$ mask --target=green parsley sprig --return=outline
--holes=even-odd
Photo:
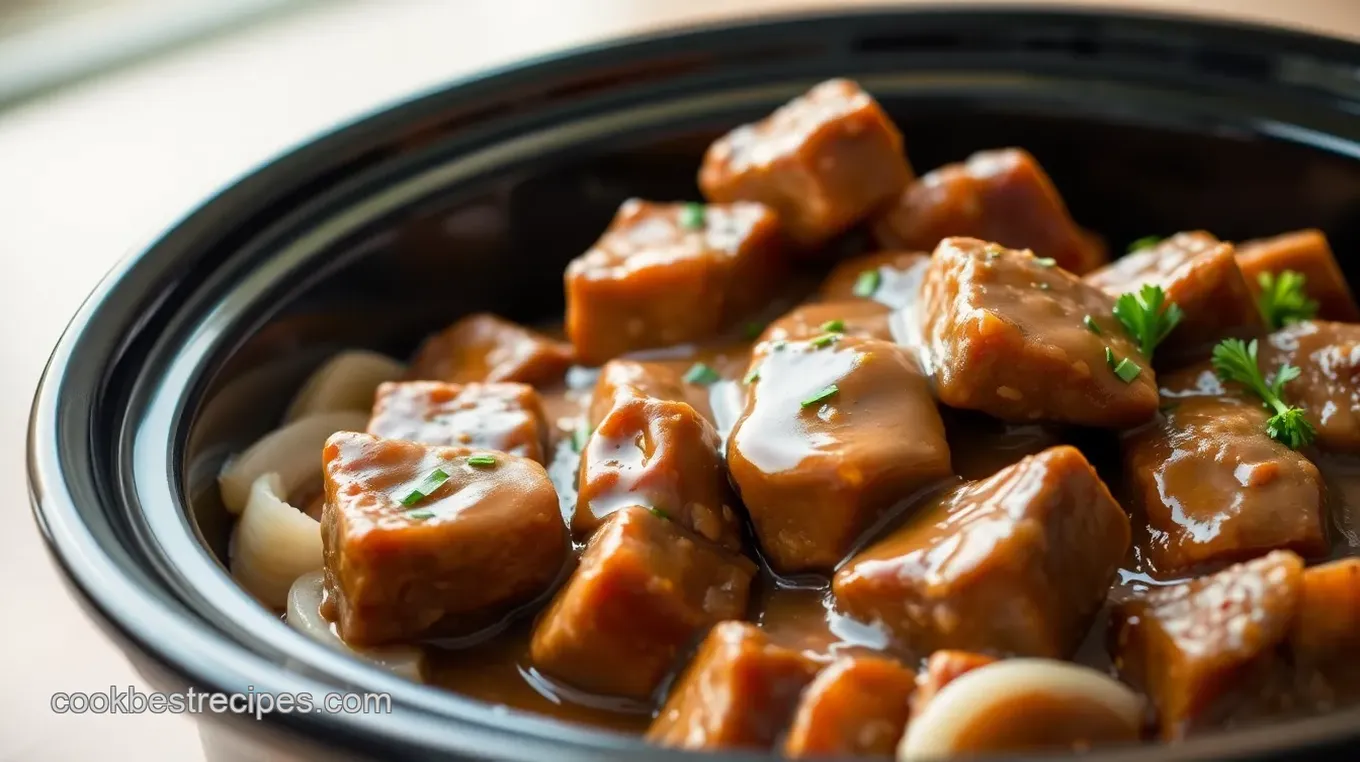
[[[1283,385],[1301,375],[1300,369],[1292,365],[1285,365],[1279,369],[1272,383],[1267,382],[1259,366],[1257,341],[1244,342],[1240,339],[1226,339],[1212,349],[1212,364],[1218,376],[1225,382],[1235,382],[1245,387],[1262,400],[1266,408],[1275,412],[1267,421],[1266,434],[1293,449],[1298,449],[1311,443],[1316,438],[1316,431],[1301,409],[1286,404],[1283,399]]]
[[[1118,296],[1112,313],[1136,341],[1144,358],[1151,360],[1154,350],[1181,321],[1185,315],[1177,304],[1168,301],[1166,293],[1160,286],[1146,284],[1136,293],[1126,293]]]
[[[704,228],[706,224],[706,210],[704,204],[690,202],[682,205],[679,214],[679,221],[682,228],[693,230],[700,230]]]
[[[404,506],[409,507],[416,505],[433,493],[446,481],[450,478],[450,475],[441,468],[435,468],[432,472],[422,479],[420,483],[399,500]]]
[[[1306,277],[1297,271],[1285,270],[1279,273],[1263,272],[1258,275],[1258,282],[1261,290],[1258,299],[1258,306],[1270,330],[1277,330],[1289,324],[1313,318],[1317,314],[1319,306],[1317,301],[1308,299],[1305,289]]]
[[[1163,238],[1155,236],[1146,236],[1138,239],[1130,243],[1127,248],[1127,252],[1130,253],[1144,249],[1153,247],[1162,242]]]

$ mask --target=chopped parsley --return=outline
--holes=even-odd
[[[581,420],[578,425],[572,433],[571,444],[573,451],[579,453],[583,451],[590,436],[592,431],[585,420]]]
[[[819,390],[811,396],[801,401],[801,407],[806,408],[816,405],[825,401],[837,394],[839,390],[837,385],[833,383]]]
[[[1305,291],[1306,277],[1301,273],[1291,270],[1285,270],[1277,274],[1270,272],[1263,272],[1258,275],[1258,282],[1261,290],[1258,299],[1258,306],[1269,328],[1274,331],[1289,324],[1313,318],[1317,313],[1319,306],[1317,301],[1308,299]]]
[[[882,274],[877,268],[863,271],[859,275],[853,287],[852,292],[855,296],[863,298],[870,298],[876,293],[880,286],[882,281]]]
[[[1127,248],[1127,253],[1132,253],[1144,249],[1153,247],[1159,244],[1163,239],[1157,236],[1145,236],[1130,243]]]
[[[1105,347],[1105,357],[1107,365],[1121,381],[1128,385],[1141,373],[1141,367],[1127,357],[1117,360],[1115,354],[1110,348]]]
[[[696,362],[687,370],[682,379],[687,383],[708,386],[721,380],[720,374],[707,364],[700,362]]]
[[[1155,349],[1184,317],[1183,310],[1173,302],[1167,301],[1166,292],[1159,286],[1147,284],[1136,294],[1126,293],[1118,296],[1112,313],[1136,341],[1144,358],[1151,360]]]
[[[834,343],[839,337],[839,335],[834,333],[825,333],[810,340],[810,344],[816,348],[824,348]]]
[[[839,319],[834,319],[825,322],[820,326],[821,330],[828,332],[841,333],[845,332],[845,324],[843,320]]]
[[[1271,438],[1296,450],[1311,443],[1316,438],[1316,431],[1300,408],[1289,406],[1283,399],[1283,386],[1300,375],[1300,368],[1287,364],[1280,368],[1273,382],[1268,384],[1259,366],[1257,340],[1247,343],[1240,339],[1225,339],[1212,350],[1212,364],[1219,378],[1226,382],[1235,382],[1245,387],[1261,399],[1267,409],[1275,413],[1266,422],[1266,432]]]
[[[1113,369],[1114,373],[1122,381],[1127,384],[1132,382],[1141,373],[1141,367],[1127,357],[1120,360],[1118,364]]]
[[[683,205],[680,211],[679,220],[681,226],[686,229],[693,230],[698,230],[704,228],[706,220],[706,211],[703,204],[690,202]]]
[[[409,507],[415,505],[430,495],[441,485],[449,479],[449,474],[440,468],[436,468],[405,496],[400,501],[403,505]]]

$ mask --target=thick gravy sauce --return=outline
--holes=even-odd
[[[659,706],[659,700],[649,704],[593,695],[563,685],[534,670],[527,657],[533,617],[527,615],[478,645],[457,649],[429,646],[429,682],[476,699],[605,729],[636,732],[644,731]],[[748,618],[779,643],[825,663],[845,654],[883,652],[916,662],[922,657],[897,644],[883,627],[853,619],[836,609],[827,576],[804,574],[781,578],[762,563]],[[968,480],[983,478],[1030,455],[1062,442],[1078,442],[1116,494],[1120,494],[1118,435],[1112,432],[1067,429],[1045,424],[1007,424],[964,411],[949,411],[944,420],[957,474]],[[572,445],[587,422],[597,370],[578,367],[569,371],[565,385],[540,392],[551,427],[549,474],[558,490],[566,522],[570,523],[574,509],[580,453]],[[722,378],[708,385],[709,413],[725,439],[743,406],[741,381],[751,356],[751,342],[730,338],[711,345],[686,345],[631,355],[635,359],[669,364],[682,374],[696,363],[705,363]],[[1321,459],[1338,525],[1332,535],[1336,557],[1356,554],[1360,547],[1360,458],[1331,455]],[[1114,674],[1105,639],[1110,606],[1149,588],[1173,584],[1194,575],[1165,579],[1154,577],[1138,554],[1135,542],[1104,607],[1072,660]],[[855,545],[860,549],[939,497],[938,488],[906,501]]]

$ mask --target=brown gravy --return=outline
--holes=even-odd
[[[599,728],[642,733],[659,707],[660,695],[650,705],[584,693],[557,683],[533,669],[527,654],[534,616],[527,615],[480,644],[456,650],[430,647],[429,682],[474,699]],[[886,652],[912,662],[920,657],[895,645],[885,631],[837,612],[830,595],[828,579],[820,577],[778,578],[762,564],[748,618],[780,642],[822,662],[852,652]],[[1117,433],[1067,429],[1046,425],[1007,425],[964,411],[950,411],[945,420],[957,472],[965,478],[980,478],[1062,441],[1079,444],[1118,496],[1120,467]],[[558,490],[567,523],[575,506],[578,454],[573,447],[573,435],[583,423],[596,377],[595,370],[577,367],[568,372],[566,385],[541,391],[552,434],[548,471]],[[710,366],[724,379],[708,387],[717,427],[725,437],[740,411],[739,380],[746,373],[751,344],[728,339],[710,346],[682,346],[631,355],[638,359],[673,364],[682,372],[698,361]],[[1360,458],[1331,455],[1318,460],[1327,479],[1337,525],[1332,534],[1336,556],[1356,555],[1360,516]],[[1115,603],[1138,591],[1179,581],[1154,579],[1133,550],[1110,591],[1109,603]],[[1098,616],[1072,661],[1113,674],[1104,638],[1109,605]],[[897,518],[909,516],[928,495],[902,506]],[[880,536],[895,523],[882,522],[872,533]]]

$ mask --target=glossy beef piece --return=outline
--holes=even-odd
[[[755,565],[742,556],[719,549],[647,509],[631,506],[611,515],[587,545],[578,568],[537,623],[529,654],[536,668],[575,687],[595,693],[647,700],[697,635],[718,622],[744,616]]]
[[[424,342],[410,365],[407,376],[410,380],[435,380],[461,384],[475,382],[518,382],[533,385],[547,385],[559,382],[574,359],[568,345],[488,313],[477,313],[463,318],[445,330]]]
[[[706,340],[743,315],[762,306],[779,283],[778,220],[768,207],[752,203],[698,205],[655,203],[629,199],[620,208],[609,228],[590,250],[573,260],[566,269],[566,330],[580,362],[595,366],[629,351]]]
[[[1028,252],[1010,250],[975,239],[953,237],[941,242],[926,273],[919,315],[926,368],[934,373],[937,395],[946,405],[980,411],[1013,423],[1046,420],[1101,427],[1126,428],[1146,422],[1157,413],[1158,395],[1152,370],[1146,366],[1129,384],[1117,377],[1107,362],[1106,352],[1147,365],[1112,314],[1113,298],[1058,267],[1048,265]],[[1088,314],[1101,329],[1100,336],[1088,329],[1083,322]]]
[[[1060,267],[1080,275],[1104,264],[1109,258],[1100,240],[1074,224],[1057,189],[1033,156],[1020,148],[977,152],[961,163],[947,165],[925,175],[907,187],[895,202],[875,218],[874,230],[878,243],[886,249],[933,250],[946,237],[971,237],[995,242],[1012,249],[1032,249],[1037,256],[1053,258]]]
[[[821,302],[801,305],[768,325],[758,342],[810,340],[833,333],[884,340],[891,342],[893,338],[889,323],[889,309],[880,304],[869,301],[845,301],[841,302]]]
[[[902,309],[912,306],[919,300],[921,283],[930,256],[928,252],[900,251],[884,251],[852,258],[839,263],[824,280],[819,290],[819,296],[822,300],[835,302],[856,299],[872,300],[893,309]]]
[[[769,749],[788,725],[802,692],[818,671],[818,664],[800,652],[772,643],[761,630],[745,622],[729,621],[716,625],[700,646],[685,672],[680,676],[646,735],[648,740],[663,746],[700,750],[734,748]]]
[[[938,650],[933,653],[926,662],[925,669],[917,676],[915,690],[911,699],[911,716],[919,715],[936,695],[951,682],[976,669],[998,661],[996,657],[967,651],[951,650]]]
[[[721,440],[711,424],[686,403],[629,394],[618,394],[614,406],[589,437],[581,457],[577,503],[571,526],[577,539],[586,540],[607,516],[630,505],[653,509],[708,540],[737,551],[741,550],[741,528],[721,455]]]
[[[1156,350],[1158,367],[1171,367],[1188,361],[1207,357],[1213,345],[1227,337],[1252,338],[1266,331],[1254,295],[1240,269],[1231,244],[1221,242],[1208,233],[1197,231],[1177,234],[1154,245],[1135,251],[1107,266],[1087,275],[1085,279],[1113,296],[1137,291],[1144,285],[1159,285],[1166,291],[1168,299],[1181,307],[1185,317]]]
[[[1299,596],[1303,562],[1292,553],[1280,551],[1208,576],[1171,586],[1154,588],[1145,595],[1117,605],[1111,619],[1111,646],[1114,663],[1122,678],[1144,692],[1157,710],[1161,737],[1168,739],[1180,738],[1196,729],[1210,725],[1243,696],[1233,696],[1236,688],[1249,684],[1271,665],[1274,650],[1288,634]]]
[[[1351,557],[1306,569],[1301,578],[1300,595],[1289,636],[1289,643],[1296,663],[1312,667],[1328,668],[1336,659],[1348,662],[1347,666],[1354,667],[1355,654],[1360,653],[1360,558]]]
[[[854,224],[893,196],[914,176],[905,156],[901,134],[880,106],[852,81],[830,79],[788,103],[762,121],[739,127],[713,143],[706,154],[697,180],[705,196],[714,202],[757,201],[776,209],[785,233],[800,247],[815,248]]]
[[[621,394],[627,397],[642,396],[687,403],[711,422],[712,417],[708,386],[693,384],[684,381],[684,369],[677,363],[639,361],[626,359],[610,360],[601,368],[592,394],[589,416],[591,427],[597,426],[614,406],[616,397]]]
[[[823,669],[804,691],[783,746],[785,756],[794,758],[809,757],[893,756],[910,714],[910,699],[915,686],[915,676],[911,670],[890,659],[872,656],[842,657]]]
[[[420,442],[435,445],[458,445],[503,451],[543,463],[547,426],[539,396],[532,387],[517,383],[472,383],[464,385],[433,381],[382,383],[377,390],[375,403],[367,431],[376,436]]]
[[[950,476],[950,462],[942,422],[916,364],[900,347],[880,340],[846,337],[819,348],[814,342],[772,342],[757,347],[752,368],[757,377],[749,388],[746,408],[728,440],[728,468],[747,508],[767,561],[776,572],[828,571],[842,559],[862,532],[893,505]]]
[[[1292,270],[1305,276],[1304,289],[1308,297],[1317,301],[1319,305],[1317,317],[1321,319],[1348,322],[1360,322],[1360,309],[1341,271],[1325,236],[1321,231],[1309,229],[1284,234],[1270,238],[1243,242],[1237,246],[1237,258],[1240,267],[1254,293],[1260,292],[1260,274]]]
[[[1074,447],[1060,446],[1028,458],[983,481],[971,483],[937,499],[888,536],[851,559],[834,577],[833,592],[842,610],[864,621],[882,621],[901,643],[920,654],[946,648],[1019,655],[1065,658],[1076,647],[1103,601],[1129,546],[1129,520],[1084,457]]]
[[[1311,557],[1328,551],[1326,505],[1323,482],[1316,466],[1303,455],[1270,438],[1264,431],[1268,415],[1256,401],[1232,396],[1189,396],[1171,399],[1160,422],[1128,435],[1123,442],[1124,471],[1134,516],[1146,523],[1147,531],[1136,533],[1140,556],[1158,577],[1175,577],[1201,567],[1219,566],[1287,547]],[[1167,379],[1170,387],[1179,388],[1198,383],[1212,391],[1213,375],[1192,371]]]
[[[543,594],[557,578],[567,558],[568,545],[555,491],[543,467],[532,460],[489,450],[460,447],[439,447],[342,431],[331,436],[322,452],[326,498],[321,524],[325,560],[326,616],[337,623],[339,635],[352,646],[373,646],[462,633],[485,626],[511,608]],[[449,476],[424,498],[407,506],[403,501],[438,469]],[[491,466],[470,465],[470,457],[493,457]]]
[[[1272,376],[1284,363],[1300,367],[1301,375],[1284,386],[1287,401],[1304,409],[1317,431],[1317,445],[1322,448],[1341,452],[1360,453],[1360,324],[1307,321],[1285,327],[1270,335],[1259,350],[1263,369]]]

